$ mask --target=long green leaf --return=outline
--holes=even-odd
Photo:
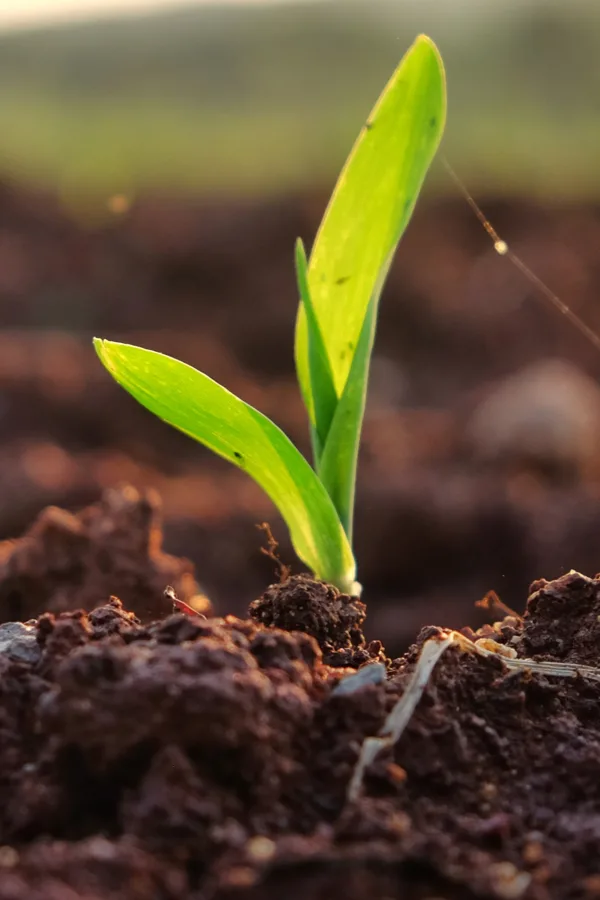
[[[445,79],[442,61],[433,41],[421,35],[408,51],[386,87],[363,128],[340,176],[321,225],[310,257],[309,285],[316,317],[325,342],[336,393],[342,395],[368,307],[383,267],[387,265],[411,215],[424,178],[441,138],[445,119]],[[315,395],[310,376],[308,331],[305,310],[301,304],[297,320],[295,353],[298,378],[311,423],[316,423]]]
[[[375,296],[369,306],[352,364],[342,395],[337,405],[326,442],[318,463],[318,475],[333,502],[349,540],[352,544],[354,499],[359,446],[367,394],[369,366],[375,335],[378,303]]]
[[[102,362],[115,379],[144,406],[164,420],[247,472],[269,495],[287,523],[296,553],[318,577],[336,584],[343,590],[352,590],[355,574],[355,564],[350,546],[333,504],[321,482],[308,463],[282,431],[266,417],[199,371],[173,358],[134,346],[95,339],[95,347]]]
[[[327,438],[318,462],[317,471],[337,510],[349,540],[352,544],[353,517],[357,466],[360,441],[366,402],[371,358],[375,337],[380,296],[392,258],[391,253],[388,262],[382,267],[370,302],[342,396],[338,402]]]
[[[445,79],[443,65],[434,43],[421,35],[408,52],[385,89],[357,140],[334,191],[311,253],[307,288],[311,297],[313,323],[309,321],[302,305],[298,314],[295,349],[298,378],[311,423],[311,433],[318,432],[319,444],[314,444],[316,469],[333,502],[351,542],[357,462],[380,294],[396,248],[411,215],[423,181],[440,140],[445,120]],[[318,394],[320,389],[311,364],[311,333],[317,329],[322,334],[338,400],[333,417],[324,418]]]
[[[313,451],[316,459],[320,458],[336,408],[338,400],[334,385],[324,340],[315,313],[309,287],[306,254],[302,240],[298,238],[295,249],[295,261],[298,287],[301,300],[305,310],[308,334],[308,354],[310,379],[313,390],[315,406],[315,424],[311,426],[311,436],[313,443]]]

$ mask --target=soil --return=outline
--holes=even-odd
[[[280,544],[283,562],[295,564],[285,529],[264,497],[242,474],[150,416],[111,382],[91,351],[91,334],[124,339],[176,355],[198,366],[274,418],[304,450],[308,450],[306,424],[292,370],[292,338],[296,305],[292,247],[299,234],[309,245],[327,198],[327,191],[264,200],[139,198],[129,213],[96,226],[73,219],[56,198],[0,184],[0,540],[22,533],[48,503],[72,510],[99,500],[102,492],[124,482],[144,493],[149,485],[162,494],[166,552],[194,561],[200,586],[218,612],[244,615],[248,604],[273,577],[273,565],[261,555],[255,524],[268,519]],[[384,635],[391,655],[404,651],[423,622],[454,626],[485,621],[472,605],[493,587],[510,606],[519,606],[530,582],[542,572],[554,578],[573,567],[590,573],[599,570],[600,472],[596,450],[600,423],[600,355],[500,257],[462,199],[422,200],[407,232],[383,298],[359,476],[355,533],[360,581],[368,588],[369,616],[365,626],[370,640]],[[478,200],[511,247],[598,332],[600,328],[598,245],[600,238],[600,210],[594,204],[564,205],[480,196]],[[101,598],[91,593],[77,602],[89,610]],[[131,605],[123,585],[111,589]]]
[[[79,607],[91,609],[103,599],[117,592],[129,609],[143,621],[162,616],[173,609],[173,603],[165,593],[165,586],[171,586],[180,600],[192,605],[199,612],[206,613],[211,605],[200,592],[189,561],[171,556],[162,551],[162,536],[159,498],[150,490],[141,495],[133,486],[106,491],[99,502],[76,514],[54,507],[46,508],[21,539],[0,542],[0,622],[24,621],[39,614],[40,610],[55,613]]]
[[[167,577],[185,587],[189,563],[162,556],[154,506],[126,491],[74,517],[56,510],[45,512],[25,537],[5,548],[1,592],[11,583],[32,622],[0,652],[0,900],[304,900],[345,897],[349,900],[485,900],[585,900],[600,897],[600,711],[598,682],[581,673],[565,678],[509,669],[499,655],[482,658],[452,647],[442,655],[400,741],[374,758],[356,799],[348,799],[348,788],[363,740],[376,734],[410,681],[423,643],[440,632],[426,627],[405,655],[390,660],[382,643],[363,638],[365,604],[300,574],[272,586],[251,605],[249,619],[168,613],[160,587]],[[514,612],[466,637],[492,640],[519,657],[595,666],[600,638],[600,581],[572,572],[554,581],[533,583],[523,618]],[[92,612],[59,610],[90,603],[93,595],[99,604]],[[113,596],[120,578],[131,611]],[[384,671],[385,677],[356,679],[357,672]],[[48,598],[56,612],[34,609]],[[164,617],[142,621],[150,609]]]

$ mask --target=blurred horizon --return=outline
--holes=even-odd
[[[0,5],[0,31],[7,29],[33,29],[56,25],[67,25],[72,23],[109,18],[118,19],[122,17],[142,16],[156,12],[166,12],[188,7],[225,4],[240,5],[297,2],[322,2],[322,0],[84,0],[7,0]]]
[[[76,7],[74,19],[44,24],[43,14],[67,15],[75,0],[31,0],[11,6],[21,15],[30,14],[29,27],[0,29],[0,178],[52,190],[71,203],[91,203],[114,194],[165,193],[189,195],[220,193],[259,196],[329,185],[378,93],[417,33],[429,33],[440,47],[448,72],[449,112],[444,150],[468,185],[477,192],[563,198],[600,197],[600,119],[598,115],[600,35],[600,7],[589,0],[534,0],[484,4],[471,0],[266,0],[94,0]],[[439,165],[428,181],[429,190],[448,192],[451,188]],[[7,22],[11,7],[3,3],[1,15]]]
[[[3,0],[0,10],[0,30],[42,28],[54,25],[66,25],[87,21],[124,18],[205,6],[219,7],[225,5],[242,7],[287,4],[325,4],[329,0],[83,0],[8,0]],[[503,0],[502,4],[490,5],[487,9],[488,14],[495,16],[516,6],[533,8],[545,4],[549,0]],[[461,7],[465,10],[479,6],[479,0],[412,0],[422,5],[428,5],[432,8],[448,7],[451,2],[454,13]],[[397,0],[378,0],[380,6],[398,6]],[[592,0],[583,0],[584,4],[591,4]]]

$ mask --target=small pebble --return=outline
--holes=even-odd
[[[532,841],[525,844],[523,848],[522,855],[524,862],[528,865],[537,865],[544,857],[544,846],[538,841]]]
[[[529,873],[520,871],[511,863],[507,861],[493,864],[490,868],[492,877],[493,888],[497,895],[504,900],[518,900],[525,892],[531,883],[532,877]]]
[[[400,784],[405,782],[407,778],[407,774],[405,769],[399,765],[395,763],[390,763],[387,767],[387,773],[390,780],[396,784]]]
[[[227,871],[223,876],[224,887],[240,889],[252,887],[256,882],[258,878],[257,874],[252,868],[243,866],[235,866]]]
[[[489,801],[495,799],[498,793],[498,788],[494,783],[490,782],[484,782],[480,788],[480,794],[484,800]]]
[[[265,863],[270,861],[275,854],[276,850],[275,843],[270,839],[264,836],[257,835],[249,840],[246,846],[247,855],[258,863]]]
[[[16,849],[8,845],[0,846],[0,868],[6,869],[15,867],[19,860],[19,855]]]
[[[386,668],[384,664],[379,662],[374,662],[364,666],[354,674],[347,676],[340,681],[332,691],[332,695],[339,696],[343,696],[352,694],[366,686],[372,684],[380,684],[384,682],[386,677]]]
[[[11,622],[0,625],[0,654],[5,654],[15,661],[33,664],[37,663],[41,656],[41,649],[37,641],[36,635],[37,631],[36,627],[19,622]]]

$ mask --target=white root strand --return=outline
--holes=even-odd
[[[525,658],[509,658],[502,656],[502,660],[507,667],[514,670],[520,669],[555,677],[574,677],[578,676],[595,681],[600,681],[600,669],[591,666],[565,662],[537,661]],[[498,655],[491,651],[476,647],[476,652],[483,656]]]
[[[456,642],[454,636],[451,634],[441,640],[433,638],[426,641],[423,646],[417,664],[403,695],[390,712],[379,733],[383,737],[389,737],[392,743],[396,743],[400,738],[411,718],[425,690],[435,666],[446,649]]]
[[[459,632],[451,631],[429,639],[423,644],[419,658],[405,690],[390,712],[377,735],[364,739],[348,788],[347,795],[349,801],[355,801],[360,793],[365,772],[382,750],[397,743],[407,726],[428,684],[437,663],[445,651],[453,645],[464,651],[484,657],[492,656],[501,659],[506,668],[513,670],[523,670],[554,677],[581,677],[600,682],[600,669],[591,666],[565,662],[537,661],[525,658],[516,658],[506,655],[506,648],[498,643],[497,649],[490,649],[491,641],[474,643]]]
[[[355,800],[359,795],[365,771],[382,749],[397,742],[401,736],[411,718],[428,683],[434,668],[444,651],[456,641],[452,633],[443,639],[431,638],[424,643],[418,660],[407,687],[401,698],[396,703],[384,722],[378,736],[365,738],[348,789],[348,800]]]

